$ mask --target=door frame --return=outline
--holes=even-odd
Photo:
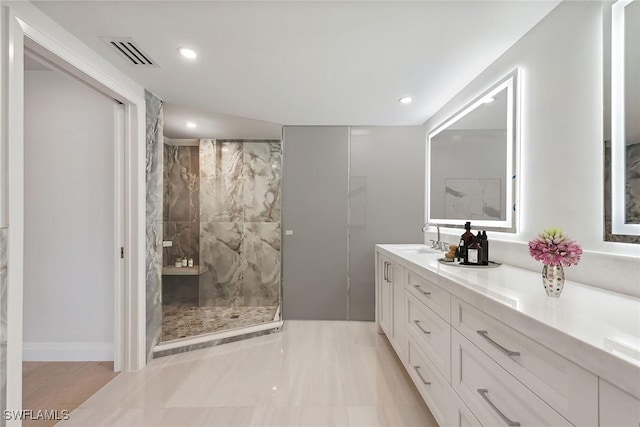
[[[124,247],[124,262],[116,262],[116,279],[114,307],[114,365],[116,370],[135,371],[144,367],[147,357],[145,350],[146,329],[145,266],[145,157],[146,112],[144,89],[134,82],[28,2],[14,2],[3,8],[1,29],[3,40],[2,51],[6,58],[6,76],[1,79],[7,82],[4,96],[5,142],[8,151],[6,160],[7,178],[6,188],[8,208],[6,222],[9,226],[8,249],[7,326],[7,409],[20,409],[22,401],[23,285],[24,187],[24,51],[26,47],[103,93],[122,103],[121,113],[115,112],[117,125],[122,131],[122,149],[114,147],[119,158],[123,159],[122,165],[117,167],[116,176],[123,180],[116,185],[124,194],[116,208],[125,214],[116,216],[117,248]],[[19,425],[19,421],[10,421],[7,425]]]

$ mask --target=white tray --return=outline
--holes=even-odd
[[[460,263],[456,261],[450,262],[452,261],[445,261],[443,257],[437,260],[442,264],[454,267],[473,268],[496,268],[502,265],[502,263],[497,262],[493,261],[489,261],[489,265],[467,265]]]

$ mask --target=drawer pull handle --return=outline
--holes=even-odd
[[[424,295],[429,297],[431,294],[431,292],[424,291],[419,285],[414,285],[414,289],[415,288],[421,293]]]
[[[424,385],[429,385],[432,383],[425,380],[420,372],[420,366],[414,365],[414,369],[422,381]]]
[[[504,347],[492,339],[488,336],[488,331],[486,330],[477,330],[477,333],[488,341],[504,353],[511,357],[520,355],[520,352],[510,350]]]
[[[481,396],[490,406],[501,418],[508,426],[513,427],[517,427],[521,425],[519,422],[511,420],[502,413],[491,401],[487,395],[488,391],[487,389],[476,389]]]
[[[420,320],[414,320],[414,322],[419,329],[425,334],[431,334],[431,332],[424,329],[420,324]]]

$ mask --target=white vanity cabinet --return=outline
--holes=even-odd
[[[545,347],[521,333],[457,298],[452,296],[452,326],[479,349],[500,365],[505,370],[515,377],[544,401],[550,402],[557,411],[575,424],[581,426],[597,425],[598,388],[597,377],[574,363]]]
[[[640,400],[607,382],[601,379],[599,384],[600,396],[600,403],[599,407],[600,419],[600,426],[607,427],[636,427],[640,426]]]
[[[376,255],[377,260],[376,263],[376,320],[379,327],[388,337],[393,337],[392,328],[393,291],[391,282],[389,279],[389,275],[391,267],[390,259],[380,255]]]
[[[521,328],[517,316],[521,316],[517,305],[496,305],[496,300],[487,300],[471,282],[463,289],[455,282],[456,276],[440,276],[437,263],[421,269],[415,257],[408,256],[377,248],[377,309],[379,326],[389,339],[437,422],[442,426],[567,426],[640,427],[640,399],[599,377],[597,365],[580,364],[581,358],[561,354],[555,351],[559,338],[547,339],[547,333],[537,334],[538,326]],[[494,285],[487,294],[500,297]],[[466,277],[492,277],[469,272]],[[580,344],[581,352],[590,351],[586,344]],[[509,279],[520,272],[508,271]],[[640,370],[632,370],[629,375],[640,375]],[[597,359],[603,356],[596,350]],[[498,312],[487,307],[499,308]]]
[[[411,335],[417,345],[429,358],[431,362],[445,379],[450,383],[450,366],[451,368],[450,339],[451,333],[449,324],[432,310],[423,304],[410,292],[405,292],[405,298],[406,302],[405,311],[406,320],[404,324],[406,328],[406,333]]]
[[[396,352],[401,356],[404,352],[404,325],[403,321],[404,313],[404,268],[386,257],[377,255],[376,268],[376,316],[379,327],[383,330]]]
[[[526,387],[515,377],[511,375],[482,351],[454,329],[452,333],[452,385],[454,390],[469,407],[484,426],[550,426],[559,427],[572,425],[555,410]]]

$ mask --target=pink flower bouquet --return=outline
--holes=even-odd
[[[529,254],[537,260],[543,262],[544,265],[553,266],[562,266],[566,267],[578,264],[583,251],[578,243],[563,234],[562,230],[558,228],[545,229],[545,230],[529,242]]]

